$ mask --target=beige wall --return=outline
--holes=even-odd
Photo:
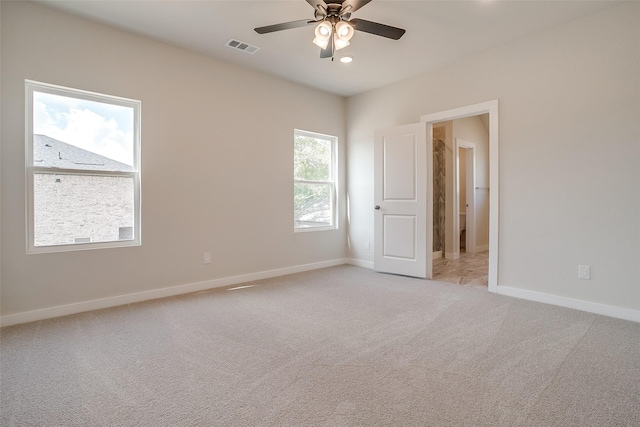
[[[634,310],[640,309],[640,193],[640,92],[638,77],[640,73],[640,3],[629,2],[577,21],[469,58],[458,63],[348,99],[348,190],[350,198],[350,257],[364,261],[373,261],[373,251],[363,250],[362,242],[373,241],[373,139],[374,129],[418,122],[423,115],[497,99],[499,103],[500,216],[499,223],[498,285]],[[577,273],[578,264],[592,265],[592,281],[578,280]]]
[[[339,138],[340,179],[344,190],[345,99],[280,80],[177,48],[57,12],[35,4],[19,2],[2,2],[2,268],[1,311],[4,315],[233,276],[344,258],[346,245],[344,217],[345,200],[341,198],[340,230],[325,232],[293,233],[293,128],[334,135]],[[27,79],[142,100],[142,247],[25,255],[24,85]],[[212,264],[203,265],[203,252],[211,252]]]

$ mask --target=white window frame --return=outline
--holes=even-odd
[[[338,230],[337,210],[337,186],[338,182],[337,165],[337,158],[338,138],[335,136],[307,131],[294,129],[294,142],[296,136],[300,136],[327,140],[331,141],[331,160],[330,181],[316,181],[298,180],[294,175],[294,186],[297,184],[323,184],[330,187],[331,224],[329,226],[311,227],[296,227],[294,222],[294,232],[309,232],[333,230]]]
[[[92,92],[29,80],[25,80],[26,113],[25,142],[26,148],[26,196],[27,254],[33,254],[107,248],[141,246],[141,189],[140,166],[141,114],[141,101]],[[38,92],[109,104],[132,108],[134,116],[133,133],[133,160],[132,171],[104,171],[42,167],[34,166],[33,155],[33,106],[34,92]],[[34,177],[36,173],[41,174],[123,177],[132,178],[134,187],[133,240],[117,240],[105,242],[67,244],[40,246],[35,246]]]

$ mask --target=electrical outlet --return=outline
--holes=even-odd
[[[211,254],[208,252],[207,252],[203,254],[203,264],[210,264],[211,262]]]
[[[366,241],[365,246],[364,245],[365,250],[369,250],[371,249],[371,245],[370,241]]]
[[[579,265],[578,268],[578,278],[581,279],[590,280],[590,266],[586,265]]]

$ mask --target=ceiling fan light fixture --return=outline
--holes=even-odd
[[[334,40],[335,49],[338,50],[342,49],[350,45],[350,42],[346,40],[340,39],[340,38],[336,36]]]
[[[322,49],[326,49],[328,45],[329,41],[329,39],[328,38],[324,40],[320,39],[317,36],[315,39],[314,37],[313,43]]]
[[[323,49],[327,48],[330,38],[332,35],[332,24],[326,21],[322,21],[316,26],[315,33],[315,37],[313,41],[314,44]]]
[[[346,21],[341,21],[335,24],[335,29],[337,38],[348,42],[354,35],[354,27]]]
[[[315,33],[316,37],[321,38],[326,38],[328,39],[332,32],[332,26],[330,22],[326,21],[321,21],[317,26],[315,30]]]
[[[255,33],[262,34],[302,27],[309,25],[315,25],[315,37],[312,42],[321,48],[320,58],[330,58],[333,62],[335,51],[348,47],[356,30],[398,41],[405,34],[406,30],[375,22],[361,19],[351,19],[351,14],[373,0],[305,0],[314,10],[314,20],[310,21],[305,19],[254,28]]]

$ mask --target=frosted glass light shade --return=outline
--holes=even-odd
[[[346,47],[351,43],[349,41],[341,39],[337,36],[336,35],[334,41],[335,49],[338,50],[342,49]]]
[[[353,37],[354,33],[354,29],[352,25],[345,21],[341,21],[336,23],[335,27],[336,35],[339,39],[347,42]]]
[[[332,36],[332,27],[331,23],[326,21],[321,21],[323,22],[319,23],[315,30],[315,37],[313,43],[322,48],[322,49],[326,49],[331,36]]]
[[[313,43],[315,44],[322,49],[326,49],[328,45],[329,39],[330,38],[327,38],[323,40],[316,37],[315,39],[314,37]]]

